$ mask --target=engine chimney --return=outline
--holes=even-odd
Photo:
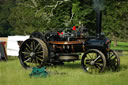
[[[98,10],[100,11],[96,11],[96,34],[99,39],[101,35],[102,22],[102,11]]]

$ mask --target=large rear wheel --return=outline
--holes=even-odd
[[[103,72],[106,66],[106,59],[103,53],[100,51],[96,49],[88,49],[90,50],[86,51],[82,58],[81,62],[82,66],[82,67],[84,70],[85,71],[89,73],[98,73]]]
[[[19,54],[19,58],[21,63],[24,68],[37,67],[41,67],[41,66],[46,64],[49,58],[48,57],[48,49],[45,43],[45,42],[40,39],[36,38],[29,38],[31,39],[26,39],[28,40],[24,41],[20,48]]]

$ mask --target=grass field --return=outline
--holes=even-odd
[[[115,48],[114,46],[114,42],[111,43],[111,48],[115,50],[121,50],[128,51],[128,42],[117,42],[117,46]]]
[[[64,73],[62,72],[66,73],[62,75],[58,74],[51,74],[46,78],[31,78],[29,77],[29,73],[31,73],[31,69],[29,70],[25,70],[20,64],[18,59],[12,59],[7,62],[0,62],[0,85],[128,85],[128,56],[122,56],[121,58],[121,62],[120,71],[118,72],[105,71],[104,73],[100,74],[95,74],[97,75],[92,74],[88,74],[84,72],[81,68],[80,62],[74,62],[67,63],[63,66],[51,67],[47,67],[47,71],[48,70],[52,72],[59,71],[57,72]]]

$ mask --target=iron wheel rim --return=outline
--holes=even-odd
[[[83,55],[81,63],[82,63],[82,67],[84,70],[85,71],[92,74],[99,73],[103,72],[105,68],[106,64],[106,60],[104,54],[100,51],[95,49],[91,49],[89,50]]]
[[[45,51],[49,50],[45,47],[47,46],[43,44],[45,43],[41,40],[36,38],[32,38],[30,39],[29,39],[24,42],[23,43],[21,46],[19,53],[19,55],[20,61],[23,67],[25,68],[40,67],[43,65],[44,61],[46,61],[46,58],[44,58],[48,56],[48,53]]]
[[[112,50],[111,49],[108,53],[108,68],[112,70],[113,71],[115,71],[119,68],[120,64],[120,59],[116,52]]]

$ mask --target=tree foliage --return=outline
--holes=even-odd
[[[11,7],[15,6],[13,5],[13,1],[0,0],[0,36],[5,36],[10,35],[12,31],[12,27],[9,23],[8,19],[10,12],[10,7]]]
[[[125,39],[128,35],[128,24],[127,26],[128,20],[128,1],[119,1],[115,0],[115,1],[112,2],[114,3],[108,2],[105,4],[107,5],[105,11],[104,10],[103,22],[103,28],[105,33],[111,37],[112,36],[114,40],[115,38],[118,39],[123,39],[127,40]],[[107,6],[110,5],[112,6]]]
[[[89,29],[89,33],[91,34],[95,34],[96,32],[96,14],[93,8],[93,1],[96,1],[94,0],[0,0],[0,35],[3,36],[11,35],[15,34],[19,34],[26,35],[30,34],[35,31],[45,32],[47,30],[54,30],[52,31],[60,30],[63,28],[75,26],[79,26],[78,27],[82,25],[87,27]],[[127,36],[128,38],[128,30],[127,32],[128,27],[127,22],[128,24],[128,1],[126,0],[108,0],[103,2],[106,4],[103,6],[105,7],[101,6],[103,15],[102,26],[102,30],[107,36],[111,36],[115,39],[126,39]]]

